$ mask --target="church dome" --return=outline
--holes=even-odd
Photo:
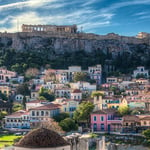
[[[43,128],[40,128],[36,129],[30,132],[22,138],[19,142],[14,145],[18,147],[31,148],[47,148],[60,147],[69,145],[69,143],[62,138],[59,134],[51,130]]]

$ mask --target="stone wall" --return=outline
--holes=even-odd
[[[90,53],[94,51],[100,51],[102,50],[105,54],[108,51],[115,55],[115,53],[121,53],[124,51],[126,51],[130,53],[133,51],[133,45],[131,49],[130,46],[132,44],[136,46],[136,44],[143,44],[145,43],[150,46],[150,38],[140,39],[133,37],[120,36],[115,34],[101,35],[92,34],[88,33],[62,33],[46,32],[43,31],[39,32],[29,32],[9,33],[0,33],[0,48],[11,48],[19,51],[22,50],[22,51],[27,50],[34,50],[36,51],[44,49],[54,50],[56,54],[62,54],[65,52],[72,52],[76,51],[83,50]]]

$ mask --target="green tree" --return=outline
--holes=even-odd
[[[39,92],[39,96],[41,97],[41,96],[45,98],[45,99],[49,101],[53,101],[55,98],[54,94],[49,90],[42,87]]]
[[[61,113],[57,115],[52,118],[57,122],[59,122],[67,118],[69,118],[69,113]]]
[[[94,104],[90,102],[82,102],[75,111],[73,115],[74,120],[78,122],[83,121],[85,121],[88,125],[90,122],[90,115],[94,108]]]
[[[103,96],[104,94],[98,91],[93,91],[95,92],[92,92],[91,96],[92,98],[95,97]]]
[[[23,107],[25,110],[26,106],[26,101],[27,103],[26,98],[24,95],[22,102]]]
[[[62,129],[67,132],[71,131],[72,130],[77,130],[78,128],[78,127],[74,120],[70,118],[65,118],[67,119],[62,120],[59,124]]]
[[[148,129],[144,131],[143,132],[142,134],[148,139],[150,139],[150,129]]]
[[[7,102],[8,98],[6,95],[6,94],[1,93],[1,90],[0,93],[0,97],[2,100],[6,100]]]
[[[23,106],[22,105],[18,103],[14,103],[13,106],[12,111],[15,112],[23,109]]]
[[[89,78],[87,73],[81,72],[76,72],[75,74],[74,72],[73,80],[74,82],[83,81],[88,81]]]
[[[41,100],[47,100],[45,97],[41,96],[40,95],[38,99]]]
[[[123,116],[125,115],[129,115],[130,114],[130,110],[128,106],[120,106],[118,109],[119,114]]]
[[[19,85],[16,89],[17,94],[21,94],[25,96],[28,95],[30,95],[30,91],[27,84],[26,83],[22,83],[24,84]]]
[[[2,120],[8,113],[5,111],[1,111],[0,114],[0,120]]]

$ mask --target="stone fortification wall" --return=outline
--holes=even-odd
[[[42,31],[40,32],[36,31],[34,32],[27,32],[11,33],[0,33],[0,37],[8,37],[13,38],[19,36],[23,38],[30,37],[40,36],[41,37],[47,37],[64,38],[68,38],[77,39],[75,38],[81,39],[94,40],[98,40],[111,39],[125,42],[126,43],[138,44],[141,43],[150,43],[150,38],[147,37],[147,38],[140,39],[135,37],[121,36],[117,34],[111,33],[112,34],[103,35],[99,35],[91,33],[66,33],[68,32],[64,33],[59,32],[57,33],[48,31],[46,32]]]
[[[101,50],[106,53],[108,51],[113,53],[118,52],[122,53],[124,51],[132,52],[132,49],[130,48],[130,44],[141,44],[145,43],[150,46],[150,38],[139,39],[135,37],[132,37],[120,36],[116,34],[112,33],[107,35],[99,35],[88,33],[60,33],[46,32],[42,31],[44,32],[29,32],[9,33],[0,33],[0,47],[3,48],[12,48],[18,50],[18,51],[23,50],[36,50],[36,51],[44,49],[52,49],[54,50],[56,54],[61,54],[65,52],[71,52],[80,50],[84,50],[87,52],[91,52],[97,50]]]

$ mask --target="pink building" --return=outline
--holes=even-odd
[[[12,77],[16,77],[16,72],[9,71],[5,68],[0,68],[0,82],[8,82]]]
[[[116,110],[110,109],[103,109],[105,110],[100,110],[96,111],[91,114],[91,127],[92,131],[108,132],[115,132],[115,131],[119,132],[121,130],[122,124],[122,118],[117,115]]]

